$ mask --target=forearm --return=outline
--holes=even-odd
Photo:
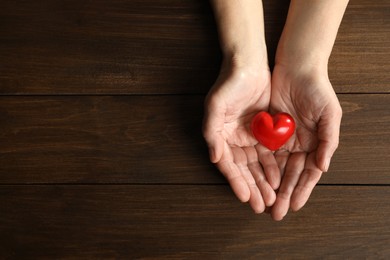
[[[247,0],[243,1],[235,0],[211,0],[215,15],[215,18],[218,26],[220,42],[221,47],[225,60],[236,63],[235,65],[240,66],[253,65],[258,66],[259,64],[268,66],[267,53],[264,32],[263,8],[261,0]]]
[[[286,23],[278,46],[276,58],[276,64],[286,64],[293,63],[297,65],[309,64],[327,67],[327,63],[333,47],[337,32],[347,5],[349,0],[291,0],[290,7]]]

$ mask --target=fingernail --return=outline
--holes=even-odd
[[[329,169],[330,163],[330,158],[327,158],[325,161],[325,171],[326,173]]]

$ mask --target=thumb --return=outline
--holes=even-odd
[[[342,111],[340,105],[338,104],[333,107],[330,112],[324,114],[320,119],[318,126],[318,136],[319,142],[317,150],[316,159],[318,168],[322,170],[323,172],[327,172],[329,168],[331,158],[338,146],[339,142],[340,127],[342,115]]]
[[[222,156],[224,150],[224,146],[225,140],[222,135],[224,124],[224,117],[225,113],[223,109],[217,105],[212,105],[214,103],[206,102],[205,108],[205,112],[203,124],[203,135],[205,139],[209,149],[210,158],[211,162],[215,163],[219,162]]]

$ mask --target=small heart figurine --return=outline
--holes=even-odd
[[[290,114],[284,113],[279,113],[272,116],[266,112],[262,111],[256,114],[251,123],[251,129],[254,136],[259,142],[270,150],[275,151],[288,141],[293,134],[295,130],[295,124],[294,120]]]

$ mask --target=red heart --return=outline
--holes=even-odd
[[[288,141],[288,140],[293,134],[295,130],[295,123],[293,118],[289,114],[285,113],[279,113],[273,116],[266,112],[262,111],[257,114],[252,120],[251,125],[252,132],[256,139],[262,144],[269,149],[275,151]]]

